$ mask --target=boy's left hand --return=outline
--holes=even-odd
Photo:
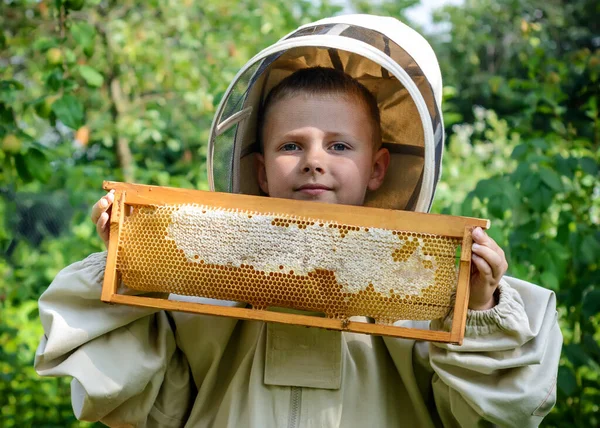
[[[496,305],[494,294],[502,277],[507,270],[508,266],[504,252],[493,239],[488,236],[482,228],[478,227],[472,231],[473,242],[472,249],[472,263],[470,285],[469,309],[476,310],[486,310],[492,308]]]

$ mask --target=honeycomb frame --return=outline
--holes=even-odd
[[[111,233],[102,296],[105,302],[324,328],[461,344],[464,336],[471,264],[471,231],[475,227],[489,228],[489,220],[339,205],[111,182],[104,182],[104,189],[116,191],[110,222]],[[137,292],[147,293],[154,292],[202,297],[247,303],[248,307],[231,307],[137,295],[124,295],[117,292],[121,282]],[[400,327],[393,324],[401,320],[429,320],[445,316],[452,309],[454,313],[451,331],[437,331]],[[268,310],[272,308],[288,308],[307,312],[300,314]],[[367,322],[358,321],[355,317],[366,317]]]

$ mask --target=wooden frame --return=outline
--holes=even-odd
[[[151,186],[106,181],[102,187],[106,190],[116,190],[110,221],[111,232],[101,300],[108,303],[116,303],[144,307],[230,317],[249,320],[255,320],[378,335],[384,335],[414,339],[461,344],[464,336],[468,306],[471,263],[471,231],[476,227],[489,228],[489,221],[475,218],[429,214],[361,207],[313,203],[273,198]],[[258,212],[283,213],[328,221],[345,222],[357,226],[404,230],[421,233],[428,233],[450,237],[462,238],[461,253],[452,326],[450,332],[418,329],[278,312],[246,308],[221,306],[198,303],[176,301],[160,298],[117,294],[120,278],[116,265],[119,238],[124,219],[128,212],[127,205],[165,205],[195,203],[225,208],[241,208]]]

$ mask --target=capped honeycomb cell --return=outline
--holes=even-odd
[[[457,277],[456,255],[462,239],[428,234],[352,225],[271,213],[267,214],[235,209],[224,209],[194,204],[133,207],[131,214],[125,217],[120,236],[117,258],[117,268],[125,284],[132,289],[150,292],[163,292],[244,302],[256,309],[284,307],[324,313],[327,317],[345,319],[354,316],[368,316],[380,323],[392,323],[398,320],[430,320],[444,316],[452,307],[452,296],[456,289]]]

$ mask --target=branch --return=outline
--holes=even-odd
[[[113,61],[111,48],[108,33],[105,28],[96,25],[98,32],[101,36],[106,52],[106,56],[110,69],[110,73],[108,77],[108,85],[110,98],[112,102],[111,111],[114,125],[118,123],[118,119],[128,110],[128,104],[123,96],[119,80],[118,66]],[[116,153],[119,164],[123,172],[124,180],[128,182],[134,182],[135,165],[127,138],[119,134],[118,128],[115,126],[114,131],[116,142]]]
[[[110,82],[110,90],[111,98],[113,102],[117,112],[120,115],[125,114],[128,110],[127,101],[123,98],[120,83],[117,78],[112,78]]]
[[[186,93],[186,91],[151,91],[144,93],[140,94],[136,99],[132,101],[132,107],[136,107],[159,99],[166,98],[171,98],[176,95],[180,95]]]
[[[61,5],[59,9],[59,27],[60,35],[61,39],[64,39],[65,35],[65,6]]]

